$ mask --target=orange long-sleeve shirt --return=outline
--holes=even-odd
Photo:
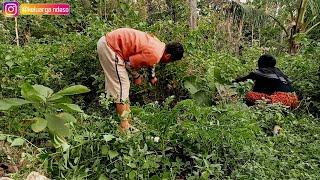
[[[116,53],[119,56],[125,61],[129,61],[131,66],[136,69],[144,67],[152,67],[159,62],[165,50],[165,43],[162,42],[155,37],[144,32],[129,28],[122,28],[115,30],[106,34],[106,40],[108,44]]]

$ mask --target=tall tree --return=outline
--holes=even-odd
[[[190,14],[190,19],[189,24],[190,22],[190,28],[192,29],[196,29],[197,27],[198,18],[197,5],[197,0],[189,0]]]
[[[152,15],[154,7],[153,9],[153,7],[152,0],[147,0],[147,13],[148,15],[147,22],[150,26],[151,25],[153,24]]]
[[[313,30],[315,28],[320,25],[320,21],[318,20],[317,22],[317,16],[319,16],[320,8],[320,1],[318,0],[297,0],[296,5],[292,6],[289,6],[288,10],[290,14],[290,18],[288,23],[286,21],[287,25],[283,23],[275,17],[274,17],[270,15],[282,28],[285,32],[289,42],[289,51],[291,54],[295,54],[299,51],[300,45],[297,41],[297,37],[302,34],[307,34]],[[305,16],[309,13],[311,15],[307,16]]]
[[[177,22],[176,11],[173,0],[166,0],[166,4],[168,8],[168,12],[174,22]]]

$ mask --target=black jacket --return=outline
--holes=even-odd
[[[294,90],[288,77],[282,73],[280,69],[279,69],[275,67],[271,68],[260,68],[255,71],[244,77],[238,78],[234,82],[239,82],[244,81],[248,79],[252,79],[255,83],[253,89],[254,92],[260,92],[262,93],[271,94],[275,92],[293,92]]]

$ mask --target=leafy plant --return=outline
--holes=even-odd
[[[78,120],[70,113],[81,113],[83,112],[79,106],[72,103],[70,96],[85,93],[91,91],[86,87],[81,85],[77,85],[66,88],[58,92],[54,93],[52,89],[42,85],[31,85],[28,83],[24,83],[21,88],[21,94],[24,99],[16,98],[7,98],[0,100],[0,111],[7,111],[15,107],[26,105],[32,105],[35,109],[35,116],[32,120],[33,122],[31,126],[32,130],[37,133],[43,131],[47,129],[48,131],[54,146],[58,148],[62,147],[65,151],[69,147],[66,141],[66,137],[70,136],[71,132],[70,127]]]

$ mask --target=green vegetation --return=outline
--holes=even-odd
[[[73,10],[70,16],[18,16],[19,46],[16,45],[15,23],[13,18],[0,17],[0,163],[17,164],[19,171],[8,175],[14,179],[23,179],[32,171],[38,171],[53,179],[270,179],[320,179],[320,126],[319,122],[320,96],[319,77],[320,39],[319,12],[320,3],[315,0],[275,1],[255,1],[245,4],[235,2],[229,3],[222,1],[199,1],[200,15],[196,26],[193,30],[188,24],[191,9],[188,3],[176,0],[156,1],[149,0],[137,1],[69,1]],[[147,83],[140,87],[132,86],[131,96],[134,125],[139,131],[133,134],[121,135],[118,130],[119,121],[109,99],[104,97],[104,77],[96,52],[96,41],[107,32],[118,27],[130,27],[153,33],[164,42],[178,40],[184,44],[186,51],[184,60],[165,66],[157,67],[158,85],[153,88]],[[243,101],[244,94],[252,87],[252,82],[232,84],[232,80],[255,69],[259,55],[267,52],[273,54],[277,59],[279,67],[293,80],[293,84],[301,100],[299,107],[291,111],[282,106],[262,103],[249,108]],[[279,125],[282,129],[280,135],[272,135],[274,125]],[[291,20],[297,21],[300,27],[292,27]],[[294,28],[294,34],[285,34],[284,29],[288,32]],[[31,1],[37,3],[43,1]]]

